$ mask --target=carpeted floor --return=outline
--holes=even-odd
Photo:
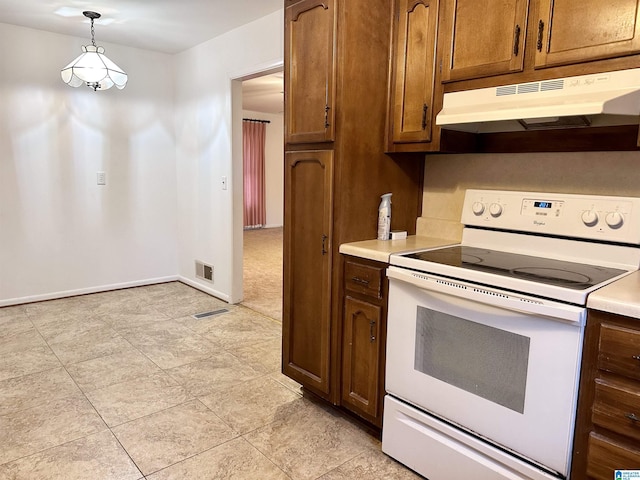
[[[243,262],[244,298],[242,305],[279,321],[282,321],[282,295],[283,235],[283,229],[280,227],[249,230],[244,230],[244,251]]]

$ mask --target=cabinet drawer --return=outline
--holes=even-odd
[[[621,444],[598,434],[592,432],[589,437],[587,475],[598,480],[610,480],[614,479],[614,470],[636,469],[640,468],[640,450],[630,446]]]
[[[592,419],[593,423],[609,430],[631,438],[640,441],[640,382],[623,382],[597,378],[595,382],[595,397],[592,412]]]
[[[345,278],[345,289],[349,291],[366,295],[378,299],[382,299],[382,284],[384,273],[383,268],[362,264],[347,260],[345,264],[344,274]]]
[[[598,366],[599,369],[622,375],[629,378],[640,380],[640,331],[604,323],[601,326],[599,343]]]

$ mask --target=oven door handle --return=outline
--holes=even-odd
[[[438,292],[491,306],[533,315],[543,316],[556,320],[583,326],[586,318],[586,308],[577,306],[505,291],[473,284],[458,280],[410,270],[390,265],[387,270],[388,279],[394,279],[408,283],[426,291]]]

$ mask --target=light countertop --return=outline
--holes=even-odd
[[[347,243],[340,245],[339,252],[342,254],[350,255],[362,258],[388,263],[390,254],[392,254],[456,244],[460,242],[455,240],[413,235],[401,240],[389,240],[385,241],[377,240],[370,240]]]
[[[587,307],[598,310],[630,317],[640,319],[640,272],[637,271],[597,290],[589,295],[587,301]]]

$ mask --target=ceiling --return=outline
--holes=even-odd
[[[283,0],[98,0],[94,1],[80,0],[0,0],[0,23],[4,23],[22,26],[90,39],[89,20],[82,15],[83,10],[99,12],[103,16],[95,21],[95,31],[96,43],[107,42],[172,54],[177,53],[283,8]]]
[[[106,42],[172,54],[183,51],[245,24],[282,9],[283,0],[99,0],[95,1],[79,0],[0,0],[0,22],[84,38],[90,43],[90,22],[81,12],[88,10],[100,13],[102,17],[94,21],[96,42],[99,45]],[[283,95],[282,72],[243,81],[243,109],[276,114],[283,112]]]
[[[283,72],[272,74],[243,81],[242,85],[243,103],[243,109],[259,112],[274,114],[282,114],[284,109],[283,78]]]

